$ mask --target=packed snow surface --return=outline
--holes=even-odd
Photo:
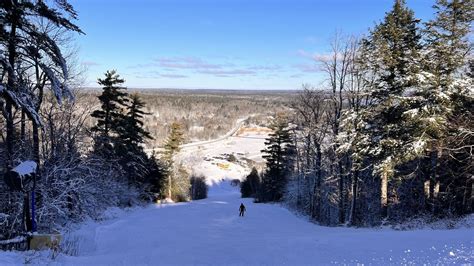
[[[396,231],[391,229],[362,229],[318,226],[276,204],[254,204],[251,199],[241,199],[238,189],[226,182],[212,186],[208,199],[185,203],[157,205],[126,211],[116,210],[112,213],[117,217],[101,222],[90,222],[65,237],[76,241],[77,256],[60,255],[52,262],[44,252],[38,254],[15,252],[0,252],[0,265],[21,264],[28,261],[34,264],[83,265],[302,265],[355,264],[359,263],[376,265],[399,264],[468,264],[473,262],[473,229]],[[238,217],[238,209],[241,202],[248,208],[245,217]]]

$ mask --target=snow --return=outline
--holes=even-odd
[[[73,99],[73,96],[70,90],[66,85],[65,83],[60,81],[52,69],[51,69],[47,66],[43,64],[40,64],[41,67],[51,84],[51,89],[56,99],[61,106],[62,102],[62,98],[65,96],[69,97],[69,99]],[[67,76],[67,68],[65,65],[61,64],[63,69],[64,75]]]
[[[38,113],[35,109],[33,101],[28,93],[22,92],[18,92],[7,90],[6,89],[6,93],[15,104],[18,107],[24,108],[27,113],[31,119],[33,119],[36,124],[40,126],[42,125],[41,119]],[[23,89],[23,91],[28,91],[25,89]]]
[[[3,244],[19,243],[25,241],[26,238],[22,236],[18,236],[12,239],[4,240],[0,240],[0,244],[5,245]]]
[[[285,265],[372,264],[376,265],[399,264],[466,264],[474,262],[472,229],[438,230],[428,229],[409,231],[398,231],[386,228],[378,229],[363,229],[336,227],[324,227],[311,223],[276,204],[254,204],[251,199],[241,199],[238,189],[226,182],[217,184],[210,188],[209,199],[179,204],[151,205],[145,208],[138,208],[126,211],[117,209],[112,212],[114,218],[100,222],[89,221],[64,237],[76,241],[77,256],[60,255],[53,261],[49,258],[51,253],[0,252],[0,265],[21,265],[25,260],[35,264],[66,265]],[[247,206],[246,217],[238,217],[238,209],[241,201]]]
[[[249,127],[239,127],[225,137],[216,140],[183,145],[180,152],[176,157],[176,161],[180,162],[191,174],[206,176],[206,182],[210,185],[219,182],[222,178],[227,179],[235,179],[242,180],[250,173],[252,166],[264,164],[261,152],[265,147],[265,140],[268,136],[268,130],[265,128]],[[229,160],[229,156],[235,157],[235,161]]]
[[[20,176],[24,176],[29,175],[36,172],[37,165],[36,162],[32,161],[23,161],[25,162],[21,162],[19,165],[12,169],[12,171],[17,172]]]

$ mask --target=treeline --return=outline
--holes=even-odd
[[[292,105],[293,114],[276,117],[273,124],[274,134],[268,138],[266,151],[267,167],[259,181],[258,189],[245,195],[254,194],[258,201],[285,201],[291,207],[308,215],[317,222],[327,225],[347,224],[357,226],[370,226],[388,222],[398,222],[417,217],[432,219],[465,215],[473,212],[473,179],[474,117],[473,80],[474,68],[469,37],[473,14],[472,1],[454,0],[438,0],[434,6],[434,18],[422,24],[403,0],[396,0],[382,22],[376,25],[367,35],[360,39],[336,35],[331,44],[332,53],[317,57],[317,63],[326,74],[327,82],[321,89],[306,85]],[[244,183],[247,190],[251,186]]]
[[[250,117],[248,122],[255,125],[265,125],[269,122],[267,117],[276,112],[280,112],[288,109],[288,105],[297,93],[257,92],[237,91],[227,94],[222,91],[204,91],[160,90],[132,90],[140,96],[146,105],[144,111],[150,114],[144,118],[145,129],[155,138],[146,140],[147,147],[152,148],[163,147],[165,138],[170,134],[170,129],[173,122],[178,122],[186,133],[184,143],[205,140],[214,139],[224,135],[235,127],[235,123],[238,119]],[[80,91],[81,97],[77,102],[78,105],[90,106],[94,109],[99,104],[97,100],[98,90]],[[96,122],[91,118],[86,124],[92,125]]]

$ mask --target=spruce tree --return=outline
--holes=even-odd
[[[405,119],[412,129],[410,142],[405,151],[405,158],[417,158],[421,163],[425,181],[429,182],[429,192],[427,196],[429,210],[434,213],[438,204],[436,198],[435,185],[444,190],[448,184],[459,182],[459,186],[465,186],[466,180],[462,173],[455,170],[451,171],[452,175],[446,175],[446,170],[450,165],[456,165],[456,169],[462,169],[464,155],[447,155],[447,165],[442,166],[443,149],[457,134],[464,135],[458,130],[466,125],[471,118],[472,112],[468,106],[472,103],[472,98],[469,94],[469,75],[463,75],[471,45],[468,38],[473,17],[473,8],[472,1],[454,0],[450,1],[444,0],[438,0],[435,6],[436,17],[427,23],[425,33],[426,37],[425,51],[423,59],[423,71],[420,75],[423,77],[411,96],[406,98],[403,103],[410,108],[405,114]],[[464,179],[459,181],[451,180],[458,178]],[[454,164],[448,162],[456,159]],[[461,196],[465,189],[461,189]],[[446,180],[441,180],[444,175]]]
[[[143,110],[145,106],[144,103],[137,94],[132,94],[128,100],[129,104],[125,108],[125,113],[120,116],[117,116],[116,127],[117,136],[114,139],[114,147],[116,156],[120,159],[125,170],[131,183],[139,184],[144,182],[149,172],[156,168],[154,164],[154,160],[149,158],[144,151],[142,146],[146,139],[150,139],[152,138],[149,132],[145,130],[143,121],[144,115],[148,114]]]
[[[101,109],[96,110],[90,115],[97,119],[97,123],[91,130],[97,134],[95,137],[95,151],[108,153],[112,152],[112,146],[114,138],[123,130],[123,123],[124,119],[123,110],[125,108],[127,101],[127,93],[123,91],[127,89],[121,86],[124,82],[116,72],[115,70],[105,72],[105,79],[98,79],[98,83],[103,86],[103,93],[98,97],[101,104]]]
[[[247,198],[252,196],[252,192],[251,190],[250,183],[247,178],[245,180],[241,182],[240,187],[241,197],[243,198]]]
[[[173,122],[170,127],[170,132],[165,144],[166,155],[169,160],[172,156],[173,156],[178,152],[180,151],[180,145],[182,145],[184,141],[184,135],[181,124],[177,122]]]
[[[291,169],[292,144],[292,140],[287,118],[279,114],[270,127],[273,131],[265,141],[266,149],[262,150],[265,155],[262,157],[266,159],[266,171],[264,175],[260,191],[260,200],[265,201],[278,201],[282,198],[287,181],[287,177]]]
[[[152,139],[150,133],[144,129],[144,123],[143,121],[144,115],[148,115],[150,114],[144,111],[145,104],[140,98],[138,94],[132,94],[130,97],[130,104],[126,108],[127,112],[122,121],[121,122],[120,130],[122,131],[119,136],[122,141],[127,145],[132,146],[137,146],[144,143],[146,139]]]
[[[369,52],[367,66],[373,70],[375,78],[374,86],[369,91],[370,95],[374,100],[372,105],[368,106],[361,114],[366,125],[363,134],[367,135],[366,139],[370,139],[370,145],[364,149],[365,154],[370,157],[374,164],[374,174],[381,177],[381,196],[382,216],[388,216],[387,209],[389,203],[388,186],[389,180],[394,177],[395,168],[403,154],[402,149],[409,139],[412,129],[404,123],[403,114],[408,108],[400,103],[406,92],[418,83],[417,77],[420,70],[420,53],[421,49],[418,22],[413,13],[406,5],[404,0],[396,0],[391,11],[386,14],[384,21],[377,25],[368,38],[364,42]]]
[[[164,146],[165,150],[164,158],[169,169],[164,193],[162,194],[167,194],[168,198],[172,198],[178,195],[173,195],[173,191],[174,192],[184,191],[184,188],[180,188],[183,184],[187,184],[190,182],[183,182],[182,178],[183,179],[188,177],[182,177],[187,172],[180,168],[181,166],[174,163],[174,155],[180,151],[180,145],[182,145],[184,141],[184,135],[181,124],[177,122],[173,122],[170,128],[170,132]]]
[[[241,195],[243,198],[248,197],[255,197],[258,190],[260,186],[260,178],[257,169],[253,167],[250,174],[249,174],[241,184]]]
[[[443,138],[449,125],[448,121],[454,109],[454,105],[459,102],[452,98],[465,93],[467,84],[463,84],[466,79],[460,75],[467,63],[470,46],[468,35],[470,31],[470,25],[473,19],[473,8],[472,1],[452,0],[454,1],[438,0],[434,7],[436,11],[436,17],[426,24],[425,34],[427,37],[423,62],[422,82],[416,88],[413,94],[404,103],[411,108],[406,113],[406,118],[417,130],[413,136],[412,150],[418,154],[426,148],[430,150],[436,150],[437,142]]]
[[[162,190],[163,184],[167,174],[167,169],[165,165],[161,161],[156,158],[155,154],[151,154],[153,155],[147,160],[147,164],[146,166],[147,172],[144,178],[145,181],[148,185],[148,190],[152,195],[152,200],[154,201],[162,197],[160,194]]]

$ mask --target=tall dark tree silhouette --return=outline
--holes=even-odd
[[[126,108],[127,98],[128,94],[125,92],[126,88],[121,86],[125,81],[117,74],[115,70],[105,72],[105,79],[98,79],[98,83],[103,86],[103,93],[98,97],[101,104],[101,108],[93,112],[91,116],[97,119],[97,124],[91,129],[98,134],[95,137],[95,149],[99,152],[112,153],[112,143],[119,133],[123,131],[123,122],[125,119],[123,112],[124,108]]]
[[[157,169],[156,159],[152,158],[148,158],[147,154],[143,151],[143,145],[146,139],[152,139],[150,133],[144,129],[143,116],[149,114],[144,111],[145,104],[137,94],[132,94],[129,99],[129,103],[124,110],[124,114],[117,117],[116,127],[117,135],[114,139],[114,145],[115,153],[127,173],[129,181],[132,183],[141,183],[145,182],[146,176],[149,176],[150,172]]]
[[[406,142],[410,132],[408,127],[403,124],[403,114],[406,110],[406,106],[396,104],[399,97],[403,96],[407,89],[417,84],[417,75],[420,71],[420,52],[421,48],[418,21],[414,16],[414,12],[407,7],[404,0],[395,0],[392,10],[387,13],[383,21],[379,23],[364,42],[370,52],[368,65],[371,69],[375,69],[375,85],[368,91],[375,102],[364,111],[365,121],[369,126],[366,133],[372,141],[370,151],[375,170],[374,174],[381,176],[381,200],[382,216],[387,217],[390,203],[389,186],[393,177],[395,167],[399,162],[400,156],[398,147]]]
[[[259,200],[264,201],[278,201],[282,198],[287,181],[287,178],[290,172],[291,168],[292,154],[293,148],[291,135],[287,118],[282,115],[278,115],[275,119],[270,127],[273,131],[265,141],[266,149],[262,150],[265,155],[262,157],[266,159],[266,171],[263,177],[259,195]]]
[[[122,121],[120,138],[126,145],[137,146],[143,143],[147,139],[152,139],[150,133],[144,129],[144,124],[143,120],[144,116],[149,114],[144,111],[145,104],[140,98],[138,94],[132,94],[130,97],[130,103],[127,107],[125,116]]]

